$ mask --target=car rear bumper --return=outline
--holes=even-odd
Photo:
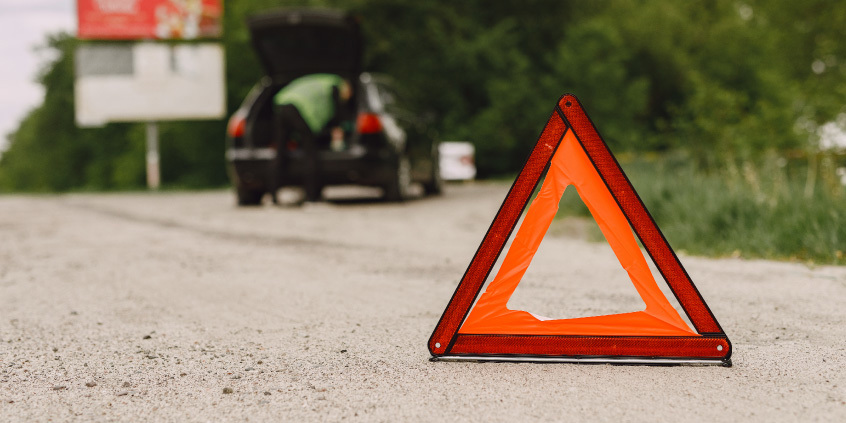
[[[274,185],[278,187],[287,186],[300,186],[304,184],[307,170],[305,153],[301,151],[286,152],[284,157],[277,157],[278,151],[269,148],[253,149],[240,148],[242,149],[231,148],[225,153],[229,163],[231,176],[238,185],[257,189],[261,187],[268,188]],[[396,159],[389,150],[369,151],[362,149],[351,149],[347,151],[336,152],[332,151],[319,151],[318,182],[320,186],[331,185],[354,184],[377,186],[382,186],[393,180]]]

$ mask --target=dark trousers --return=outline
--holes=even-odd
[[[305,154],[303,181],[306,201],[313,202],[322,201],[321,165],[316,138],[304,120],[295,106],[289,104],[280,106],[277,111],[278,144],[277,153],[271,172],[271,193],[275,201],[275,194],[279,187],[281,177],[287,164],[287,142],[295,133]]]

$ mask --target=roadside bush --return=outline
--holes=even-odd
[[[806,160],[789,161],[775,155],[757,161],[729,162],[717,170],[707,172],[700,169],[687,158],[673,157],[658,157],[621,160],[621,164],[644,203],[674,249],[697,255],[790,259],[812,263],[841,264],[846,263],[846,190],[834,176],[832,166],[818,166],[810,171]],[[567,215],[590,216],[577,197],[562,201],[561,208]]]

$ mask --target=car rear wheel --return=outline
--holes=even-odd
[[[410,188],[412,181],[412,173],[410,161],[406,155],[402,155],[398,160],[395,169],[395,173],[385,188],[385,198],[387,201],[400,202],[407,200],[410,194]]]
[[[237,198],[237,202],[239,206],[257,206],[262,204],[262,200],[266,191],[262,189],[253,189],[242,187],[238,187],[236,190]]]

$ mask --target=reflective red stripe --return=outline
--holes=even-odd
[[[592,337],[570,336],[521,336],[499,335],[471,335],[459,334],[449,354],[453,355],[508,355],[589,357],[606,356],[684,358],[722,359],[729,358],[731,351],[730,344],[724,338],[690,337]]]

